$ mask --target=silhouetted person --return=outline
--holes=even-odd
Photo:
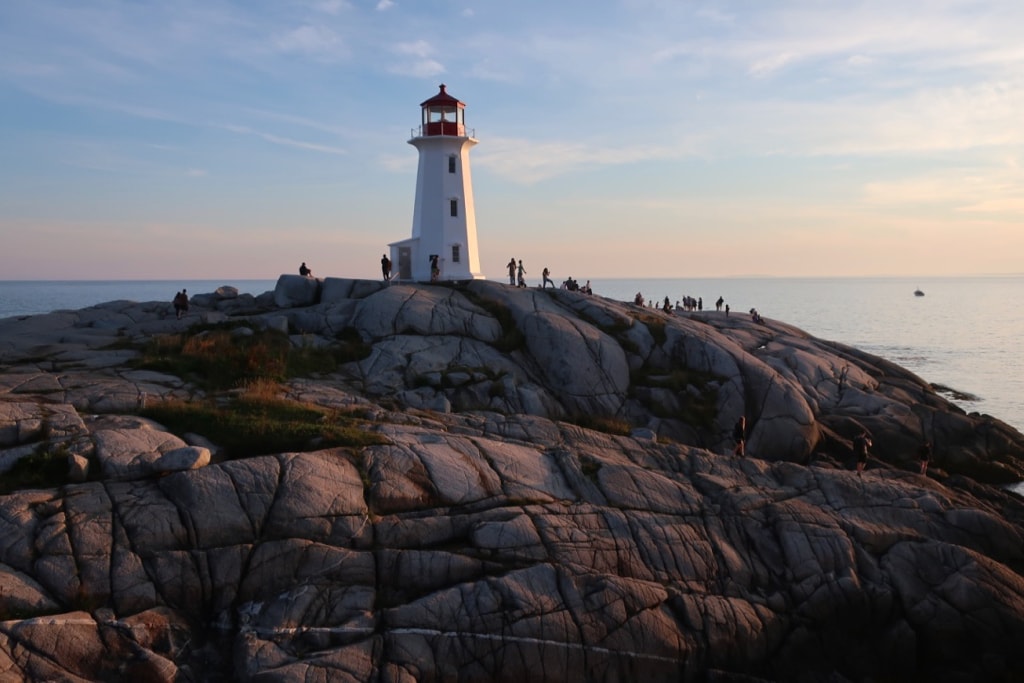
[[[391,278],[391,273],[392,263],[387,254],[383,254],[381,261],[382,275],[385,282],[389,282]]]
[[[516,270],[517,268],[516,259],[513,257],[507,265],[510,283],[510,285],[516,286]]]
[[[305,262],[302,262],[299,269],[299,274],[304,277],[308,277],[312,276],[312,272],[310,268],[308,268]]]
[[[745,456],[746,426],[745,416],[740,416],[737,422],[734,426],[733,437],[736,443],[732,454],[740,456]]]
[[[546,288],[547,284],[551,283],[552,287],[555,288],[555,284],[549,277],[550,273],[549,268],[545,267],[542,272],[543,283],[542,284],[542,288]]]
[[[926,476],[931,457],[931,446],[930,442],[926,441],[918,448],[918,458],[920,466],[920,474]]]
[[[869,449],[873,444],[866,430],[858,435],[853,440],[853,446],[857,461],[856,469],[858,476],[862,475],[867,463]]]

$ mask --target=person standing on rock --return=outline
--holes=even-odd
[[[517,273],[518,275],[518,287],[526,287],[525,279],[524,276],[526,272],[521,259],[520,259],[518,263]]]
[[[392,263],[386,254],[382,254],[381,265],[383,278],[385,282],[390,282],[391,277],[391,273]]]
[[[745,416],[740,416],[734,427],[733,433],[733,437],[736,442],[734,449],[733,454],[741,457],[745,456],[746,426]]]
[[[551,282],[552,288],[555,288],[554,282],[549,278],[550,273],[549,268],[545,267],[542,272],[542,276],[543,280],[542,284],[542,288],[546,288],[547,284]]]
[[[918,449],[918,458],[920,466],[919,473],[924,476],[927,476],[927,471],[931,456],[931,445],[929,441],[924,441]]]
[[[873,445],[868,433],[864,431],[853,439],[853,446],[857,459],[856,469],[858,476],[862,475],[867,463],[869,448]]]
[[[430,266],[431,282],[435,282],[439,279],[440,271],[438,262],[439,256],[435,254],[431,254],[429,258]]]
[[[507,265],[509,277],[510,285],[515,286],[516,284],[516,259],[513,257]]]
[[[715,304],[716,306],[716,311],[720,311],[722,310],[722,306],[724,302],[724,299],[721,295],[717,300]]]

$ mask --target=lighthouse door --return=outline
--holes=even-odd
[[[411,280],[412,278],[411,265],[412,267],[411,251],[411,247],[398,247],[398,264],[399,280]]]

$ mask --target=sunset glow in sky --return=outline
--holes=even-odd
[[[1024,5],[1019,0],[825,3],[815,0],[689,2],[682,0],[560,1],[436,0],[174,0],[4,0],[0,10],[0,279],[273,279],[307,261],[319,276],[376,277],[387,244],[410,236],[418,152],[406,142],[420,118],[419,103],[435,94],[440,83],[466,104],[466,122],[481,143],[471,153],[481,261],[487,277],[500,280],[512,255],[537,274],[546,264],[554,278],[921,275],[1024,273]]]

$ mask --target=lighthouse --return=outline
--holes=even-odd
[[[465,280],[481,278],[469,152],[478,142],[465,127],[464,114],[465,104],[447,93],[443,83],[437,94],[421,103],[421,124],[413,130],[409,143],[418,149],[419,157],[411,238],[390,244],[391,260],[395,266],[395,278],[402,281]]]

